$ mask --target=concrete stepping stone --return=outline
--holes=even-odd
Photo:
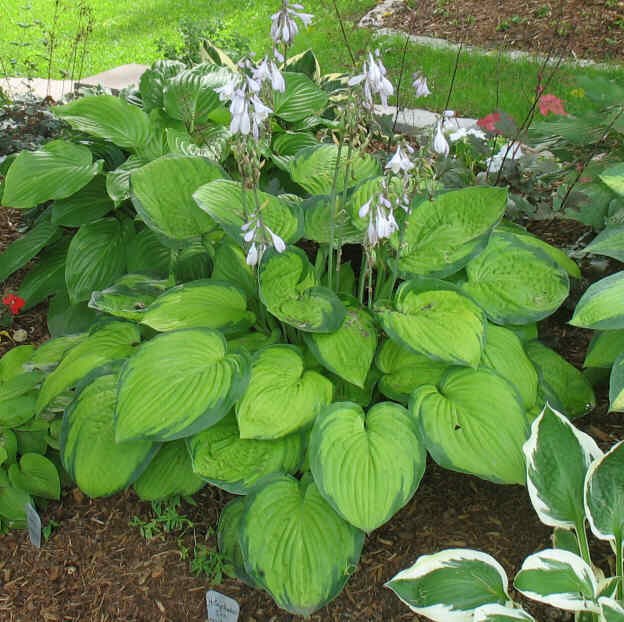
[[[141,75],[150,67],[142,64],[126,64],[114,68],[79,80],[76,84],[76,88],[85,87],[97,87],[98,85],[110,90],[112,94],[117,95],[125,88],[134,84],[138,86]]]

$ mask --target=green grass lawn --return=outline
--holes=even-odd
[[[135,0],[131,3],[122,3],[117,0],[87,0],[94,12],[95,20],[82,75],[90,75],[126,63],[151,63],[159,57],[156,43],[160,38],[173,43],[181,41],[177,26],[182,17],[197,20],[220,19],[222,34],[234,33],[249,40],[249,48],[261,56],[270,48],[269,30],[270,15],[279,5],[279,1],[243,0]],[[535,90],[538,67],[535,63],[501,60],[490,56],[462,54],[449,107],[463,115],[481,117],[498,107],[520,120],[530,105]],[[24,73],[24,59],[29,58],[37,67],[32,76],[47,77],[43,26],[30,24],[39,19],[45,28],[52,24],[55,2],[61,3],[59,26],[61,44],[51,76],[59,79],[61,69],[69,70],[70,43],[78,23],[76,2],[69,0],[0,0],[3,33],[0,40],[0,74]],[[451,51],[441,51],[409,45],[404,64],[405,68],[401,91],[401,104],[439,111],[445,107],[456,55]],[[331,0],[307,0],[305,9],[315,15],[314,24],[298,36],[293,53],[311,47],[317,54],[324,72],[352,71],[349,53],[345,45]],[[375,4],[375,0],[336,0],[344,18],[351,49],[358,60],[369,48],[380,47],[393,84],[398,84],[404,41],[402,37],[373,39],[371,31],[354,28],[357,20]],[[577,112],[586,103],[571,96],[578,72],[595,73],[595,69],[563,68],[548,90],[565,100],[569,111]],[[421,69],[428,78],[433,95],[416,101],[411,94],[411,73]],[[605,74],[624,82],[624,69],[615,66]],[[24,9],[28,1],[32,8]]]

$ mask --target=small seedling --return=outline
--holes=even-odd
[[[50,519],[47,523],[42,530],[42,535],[45,543],[47,542],[51,536],[53,531],[60,526],[60,523],[54,520]]]

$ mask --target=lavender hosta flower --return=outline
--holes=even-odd
[[[414,166],[414,165],[406,154],[401,150],[401,146],[399,145],[394,155],[388,162],[385,168],[387,169],[391,169],[393,173],[398,174],[402,171],[405,173],[409,172]]]
[[[252,242],[246,258],[246,263],[251,266],[256,265],[269,245],[273,247],[277,252],[282,253],[286,248],[286,244],[282,238],[261,222],[259,218],[253,216],[248,222],[240,227],[244,234],[243,238],[246,243]]]
[[[386,70],[381,60],[376,60],[369,51],[368,61],[364,61],[362,74],[352,77],[348,82],[349,86],[357,85],[363,82],[364,84],[363,89],[365,101],[368,108],[372,110],[374,106],[373,96],[378,93],[383,105],[387,105],[388,97],[393,94],[394,90],[392,85],[386,77]],[[379,51],[376,49],[376,55],[379,56]]]
[[[416,97],[425,97],[431,94],[431,92],[428,87],[426,78],[421,72],[417,72],[412,75],[414,79],[412,85],[416,91]]]
[[[376,196],[371,197],[366,203],[362,205],[358,211],[360,218],[369,218],[367,230],[367,235],[370,245],[374,247],[381,239],[389,238],[394,232],[398,230],[398,225],[394,217],[392,205],[390,201],[381,193]],[[376,204],[373,209],[374,202]]]
[[[271,88],[276,91],[283,92],[285,91],[285,81],[275,62],[265,57],[261,63],[253,70],[253,77],[261,83],[267,81],[271,83]]]
[[[290,46],[299,30],[298,26],[295,19],[299,19],[306,27],[310,25],[313,18],[312,14],[301,12],[305,8],[300,4],[290,4],[287,0],[283,0],[282,8],[277,12],[271,16],[272,23],[270,32],[272,40],[277,44],[283,44],[286,46]]]
[[[438,122],[436,132],[434,137],[433,146],[433,150],[438,154],[447,157],[450,151],[450,147],[448,143],[442,130],[442,121]]]

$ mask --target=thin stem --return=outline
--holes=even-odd
[[[372,263],[370,260],[367,262],[368,270],[368,307],[371,308],[373,301],[373,274]]]
[[[336,203],[337,195],[337,185],[340,166],[343,143],[343,138],[341,134],[338,146],[337,159],[330,197],[330,236],[329,245],[328,268],[328,285],[329,289],[332,289],[333,279],[333,265],[334,259],[333,255],[335,232]]]
[[[342,255],[342,245],[340,245],[337,250],[337,259],[336,282],[336,292],[339,292],[340,286],[341,265]]]
[[[463,46],[463,40],[459,46],[456,56],[455,62],[448,93],[444,108],[446,111],[448,108],[453,90],[457,72],[458,71],[459,61],[462,52]]]
[[[400,109],[400,97],[402,82],[403,75],[405,64],[407,50],[410,39],[409,38],[409,34],[406,33],[405,43],[402,52],[400,70],[399,76],[397,84],[396,106],[396,110],[392,130],[392,135],[396,134],[396,126],[398,121],[398,117]],[[391,139],[392,141],[392,136],[389,136],[388,141],[388,150],[390,149]]]
[[[356,63],[354,55],[352,50],[345,30],[343,21],[337,5],[336,0],[332,0],[333,2],[334,9],[336,13],[341,31],[344,41],[352,62],[352,64],[355,68]]]
[[[365,281],[367,264],[367,253],[364,251],[362,255],[360,270],[359,274],[358,291],[358,299],[363,306]]]
[[[591,565],[591,560],[587,536],[585,526],[585,519],[583,518],[579,524],[575,525],[575,530],[580,553],[585,562],[589,565]]]
[[[616,575],[618,580],[617,585],[617,600],[622,602],[624,591],[623,585],[624,577],[624,560],[622,548],[623,547],[623,543],[621,535],[617,535],[615,540],[616,550]]]

